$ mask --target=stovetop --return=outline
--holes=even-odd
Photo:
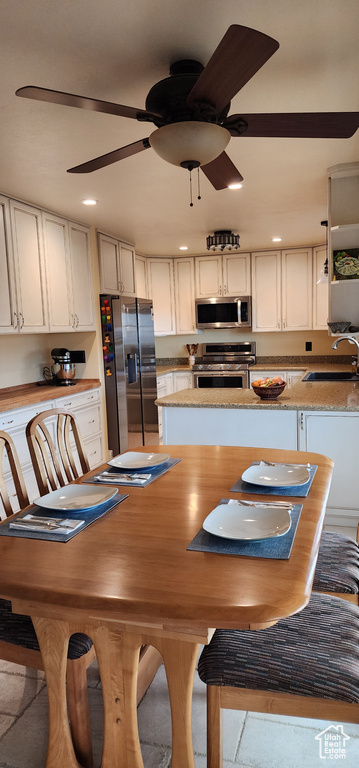
[[[213,343],[204,345],[203,353],[203,357],[191,367],[193,371],[209,370],[218,371],[241,371],[239,370],[247,371],[250,365],[256,364],[256,342],[241,342],[240,343],[222,344],[217,344]]]

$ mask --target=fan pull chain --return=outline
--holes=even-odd
[[[193,207],[192,188],[192,172],[190,169],[190,207]]]
[[[199,168],[198,166],[197,173],[197,184],[198,192],[197,199],[199,200],[201,199],[200,188],[200,177]]]

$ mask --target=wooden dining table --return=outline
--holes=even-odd
[[[191,728],[191,706],[193,679],[200,646],[209,642],[215,628],[263,629],[303,609],[309,600],[333,466],[331,459],[317,454],[280,450],[215,446],[166,446],[150,446],[152,453],[165,453],[182,460],[146,487],[119,487],[119,493],[129,493],[127,498],[66,543],[4,536],[0,537],[0,596],[12,601],[13,612],[32,615],[45,666],[49,705],[49,735],[46,768],[78,768],[70,734],[66,704],[66,659],[68,639],[75,632],[84,632],[93,640],[99,665],[104,705],[104,740],[101,768],[143,768],[137,725],[136,688],[139,650],[145,643],[157,647],[164,661],[168,683],[172,721],[172,768],[194,768]],[[261,460],[319,465],[306,498],[290,498],[294,503],[303,505],[290,557],[284,560],[237,556],[187,550],[188,546],[200,529],[205,518],[222,498],[268,500],[268,496],[229,492],[232,486],[252,462]],[[278,494],[269,499],[286,499]]]

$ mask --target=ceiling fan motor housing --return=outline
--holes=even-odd
[[[176,122],[195,120],[201,122],[221,123],[229,113],[230,102],[220,113],[216,113],[214,106],[209,103],[197,102],[192,106],[187,105],[187,97],[192,90],[204,68],[199,62],[192,60],[182,60],[173,63],[170,68],[170,76],[160,81],[151,88],[147,96],[145,106],[147,111],[162,115],[162,120],[154,121],[157,127]]]

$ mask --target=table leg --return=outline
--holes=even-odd
[[[102,688],[104,711],[104,742],[101,768],[143,768],[143,764],[138,731],[137,712],[137,678],[139,658],[139,654],[142,643],[141,635],[114,630],[101,626],[91,630],[91,636],[94,642],[100,673]]]
[[[32,617],[33,622],[39,643],[45,670],[49,708],[49,731],[48,748],[46,762],[46,768],[80,768],[74,752],[68,718],[66,694],[66,674],[68,643],[70,633],[67,622],[46,618]]]
[[[194,673],[199,652],[200,644],[176,639],[154,638],[152,643],[148,637],[148,642],[156,647],[162,655],[165,666],[171,706],[172,734],[172,753],[171,768],[195,768],[193,751],[191,717]]]

